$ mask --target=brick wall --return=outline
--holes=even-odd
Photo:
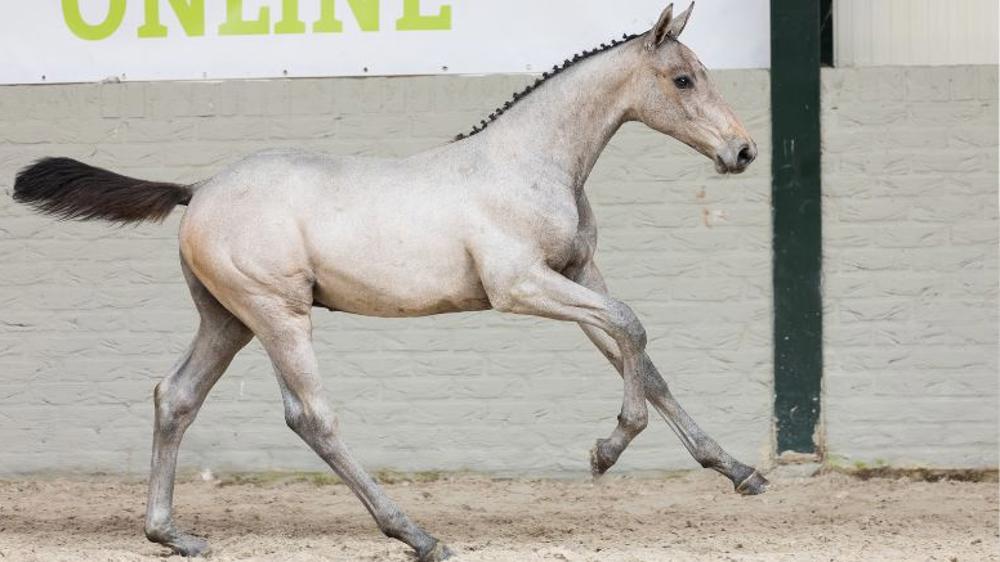
[[[0,287],[0,473],[79,470],[144,473],[150,449],[153,386],[187,346],[197,322],[177,264],[176,228],[180,210],[163,225],[117,228],[95,223],[58,223],[15,206],[8,196],[16,169],[43,155],[66,155],[143,178],[182,181],[200,180],[247,152],[273,146],[298,146],[341,154],[404,155],[437,144],[470,127],[530,78],[504,76],[479,78],[440,77],[0,87]],[[770,454],[771,338],[768,73],[760,71],[718,72],[717,81],[759,142],[761,157],[749,173],[736,177],[715,177],[710,161],[638,125],[627,126],[612,143],[594,173],[588,189],[602,231],[598,259],[614,293],[634,306],[647,325],[650,353],[692,414],[731,452],[751,463]],[[368,466],[405,470],[466,469],[537,474],[586,471],[588,448],[612,429],[621,401],[621,381],[574,325],[482,313],[407,320],[368,319],[317,311],[315,337],[329,396],[339,413],[346,440]],[[219,470],[322,469],[322,465],[285,425],[277,385],[258,344],[252,343],[237,359],[210,396],[182,446],[181,466]],[[621,460],[619,471],[696,467],[665,425],[656,419]]]
[[[836,462],[957,467],[997,465],[998,417],[997,325],[998,251],[997,66],[836,69],[823,72],[824,186],[825,421],[828,451]]]

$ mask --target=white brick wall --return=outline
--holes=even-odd
[[[270,146],[299,146],[336,153],[398,155],[435,145],[466,129],[527,81],[528,77],[419,78],[84,85],[0,88],[0,280],[0,473],[79,470],[144,473],[151,435],[151,389],[189,342],[196,322],[177,263],[176,213],[165,225],[117,228],[95,223],[57,223],[14,205],[8,196],[16,169],[43,155],[66,155],[144,178],[186,181],[201,179],[246,152]],[[614,293],[634,306],[648,327],[651,355],[692,414],[735,455],[754,463],[769,455],[771,402],[771,332],[768,74],[760,71],[718,72],[720,85],[759,142],[761,159],[747,175],[723,178],[715,176],[710,162],[685,147],[635,125],[624,128],[599,164],[588,187],[602,231],[598,258]],[[575,326],[485,313],[407,320],[375,320],[317,311],[315,336],[329,394],[338,409],[347,440],[368,466],[406,470],[467,469],[538,474],[585,470],[592,441],[610,431],[621,403],[621,381]],[[181,448],[183,467],[244,470],[323,468],[284,424],[276,382],[256,342],[239,356],[209,398]],[[619,470],[687,468],[696,466],[662,422],[655,420],[622,459]]]
[[[438,78],[0,87],[0,330],[0,473],[79,470],[143,472],[148,461],[152,386],[186,346],[196,322],[176,262],[176,215],[165,225],[117,229],[98,224],[56,223],[14,206],[8,196],[15,170],[39,156],[63,154],[143,177],[188,181],[202,178],[243,153],[267,146],[298,146],[350,154],[408,154],[463,130],[527,79],[522,77]],[[824,171],[825,429],[827,450],[837,462],[988,466],[997,465],[997,67],[836,69],[823,72]],[[639,126],[626,127],[599,164],[589,188],[602,229],[599,259],[615,293],[635,306],[649,329],[651,354],[690,410],[733,453],[755,463],[770,453],[771,339],[768,80],[765,72],[720,72],[717,79],[760,143],[762,159],[749,175],[715,178],[707,161]],[[620,381],[573,326],[486,313],[411,320],[373,320],[316,311],[316,340],[330,395],[340,412],[347,439],[369,466],[407,470],[460,468],[537,474],[586,470],[586,450],[611,427],[620,401]],[[323,468],[283,423],[277,387],[258,345],[251,344],[221,381],[183,444],[182,465],[218,469]],[[662,423],[656,420],[622,460],[622,470],[692,467],[690,459]]]
[[[997,66],[836,69],[823,72],[824,181],[823,190],[825,346],[824,413],[828,452],[839,462],[910,464],[962,467],[997,465],[998,415],[997,326],[998,252]]]

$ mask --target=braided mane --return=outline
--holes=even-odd
[[[603,43],[598,47],[591,50],[586,50],[576,54],[570,59],[564,60],[563,64],[553,66],[551,71],[544,72],[541,77],[521,91],[514,93],[512,99],[499,107],[486,118],[480,121],[479,125],[474,126],[469,133],[459,134],[453,140],[458,141],[475,135],[486,129],[489,124],[493,122],[511,108],[551,78],[559,74],[579,62],[639,37],[639,34],[624,34],[621,39],[614,39],[609,43]]]

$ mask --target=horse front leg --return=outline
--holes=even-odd
[[[596,475],[602,474],[613,465],[632,440],[646,427],[648,417],[643,379],[641,372],[641,360],[646,342],[645,331],[632,310],[625,304],[607,295],[595,292],[542,265],[537,265],[507,282],[486,287],[493,307],[500,311],[577,322],[603,334],[621,350],[620,359],[621,371],[624,381],[624,396],[616,427],[608,438],[598,440],[591,454],[592,472]]]
[[[704,467],[716,470],[731,480],[737,492],[746,495],[762,494],[769,483],[756,469],[740,462],[731,456],[697,425],[673,396],[667,384],[644,350],[639,359],[639,370],[642,376],[646,399],[651,403],[675,433],[695,460]],[[581,327],[588,337],[621,374],[624,369],[622,354],[615,341],[609,338],[605,334],[589,325],[581,323]],[[582,285],[598,293],[607,294],[606,284],[595,263],[589,262],[573,277]]]

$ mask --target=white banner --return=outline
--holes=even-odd
[[[588,49],[626,33],[640,33],[652,27],[667,0],[87,0],[0,0],[7,7],[0,19],[0,83],[46,83],[115,80],[173,80],[237,78],[542,72],[582,49]],[[752,68],[769,66],[769,0],[700,0],[682,38],[710,68]],[[675,4],[675,14],[687,7],[687,0]]]

